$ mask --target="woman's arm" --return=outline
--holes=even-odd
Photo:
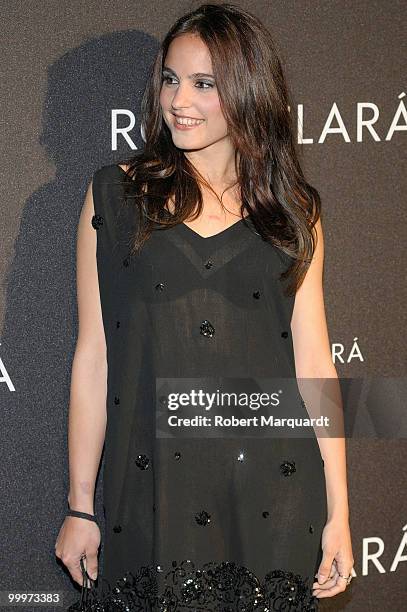
[[[337,379],[337,372],[332,360],[325,311],[323,291],[323,273],[324,251],[323,235],[321,222],[319,219],[315,226],[317,237],[317,243],[312,261],[302,284],[296,294],[291,324],[295,359],[296,375],[298,379]],[[318,438],[322,457],[324,461],[327,492],[328,514],[329,518],[336,514],[348,517],[348,506],[346,472],[345,437],[331,437],[327,436]],[[341,430],[340,423],[335,423],[337,430]]]
[[[94,514],[94,495],[95,483],[103,447],[106,425],[107,362],[106,357],[106,346],[99,293],[99,287],[96,260],[96,232],[91,224],[94,209],[92,187],[92,182],[87,191],[78,226],[77,249],[77,293],[79,324],[79,331],[72,369],[70,397],[68,436],[69,456],[70,486],[68,498],[70,508]]]
[[[70,486],[68,501],[71,509],[94,514],[94,497],[95,483],[104,442],[106,423],[107,366],[106,355],[106,346],[100,301],[96,257],[96,233],[91,224],[94,209],[92,187],[90,182],[79,220],[77,242],[77,292],[79,323],[79,331],[73,363],[71,377],[68,435]],[[80,561],[81,555],[86,554],[85,568],[91,577],[96,580],[98,570],[98,551],[101,539],[99,525],[84,518],[66,516],[58,534],[55,546],[55,553],[68,569],[73,579],[81,586],[82,576]]]
[[[327,435],[317,437],[324,464],[326,486],[328,521],[327,539],[323,539],[324,556],[319,569],[319,575],[329,577],[333,560],[340,563],[339,573],[346,575],[353,565],[353,560],[348,522],[349,516],[346,463],[346,456],[342,406],[340,388],[336,370],[332,361],[329,337],[327,327],[323,291],[323,277],[324,245],[321,221],[319,219],[315,226],[317,242],[312,262],[301,286],[296,293],[291,325],[295,358],[296,375],[298,379],[319,379],[315,386],[322,388],[324,379],[329,379],[328,384],[334,408],[329,410],[334,432],[337,437]],[[346,588],[346,582],[341,578],[337,583],[328,580],[326,589],[322,596],[330,596]],[[324,407],[326,396],[320,396],[315,406],[309,406],[312,417]],[[304,389],[309,389],[312,385],[303,380]],[[315,391],[310,391],[311,398]]]

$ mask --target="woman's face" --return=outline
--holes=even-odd
[[[160,102],[164,120],[171,132],[174,145],[180,149],[191,150],[203,149],[227,138],[227,125],[220,107],[220,103],[217,89],[213,75],[211,58],[207,47],[198,35],[184,34],[173,40],[170,45],[164,63],[160,96]],[[184,124],[188,122],[188,117],[199,122],[193,121],[193,125],[177,125],[177,116]]]

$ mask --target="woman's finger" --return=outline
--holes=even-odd
[[[332,587],[325,590],[320,587],[319,591],[316,595],[317,598],[322,598],[331,597],[341,592],[345,591],[347,587],[347,583],[346,579],[342,578],[338,575],[335,583]]]
[[[338,575],[339,575],[335,567],[333,567],[333,568],[328,579],[325,583],[321,584],[318,583],[318,581],[315,581],[312,586],[313,590],[313,594],[316,594],[319,590],[323,589],[324,590],[328,589],[334,586],[336,583]]]
[[[323,549],[323,555],[322,560],[318,569],[318,575],[317,579],[319,584],[320,585],[324,584],[328,579],[332,569],[333,562],[335,558],[334,552]]]
[[[96,580],[97,579],[98,571],[98,567],[97,550],[95,551],[88,551],[87,549],[86,556],[86,569],[88,574],[92,580]]]
[[[83,577],[82,570],[80,564],[80,556],[73,558],[63,558],[62,560],[64,564],[68,570],[73,580],[81,587],[83,583]]]

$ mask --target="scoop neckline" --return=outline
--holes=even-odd
[[[216,233],[209,236],[203,236],[194,230],[183,222],[181,222],[176,226],[181,226],[190,233],[197,238],[201,240],[207,240],[214,239],[234,230],[236,230],[240,225],[243,221],[244,223],[247,218],[249,220],[250,215],[245,215],[247,216],[241,218],[219,232]],[[127,176],[127,174],[120,165],[116,164],[119,171]],[[168,216],[172,217],[173,215],[165,208],[164,211]]]

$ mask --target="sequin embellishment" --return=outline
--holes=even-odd
[[[210,515],[209,513],[205,511],[201,511],[201,512],[195,515],[195,519],[198,524],[203,526],[209,524],[210,520],[211,520]]]
[[[205,336],[208,337],[213,337],[214,333],[215,333],[215,329],[211,323],[207,320],[203,320],[200,326],[200,333]]]
[[[291,461],[284,461],[280,466],[281,472],[282,472],[284,476],[289,476],[293,474],[296,470],[295,463],[294,461],[290,462]]]
[[[144,454],[139,454],[135,460],[136,465],[141,469],[144,470],[148,468],[149,464],[149,458]]]
[[[253,292],[253,298],[258,299],[260,298],[260,291],[256,290],[258,291]]]
[[[209,260],[205,263],[205,268],[207,269],[211,269],[213,265],[213,262]]]
[[[209,562],[197,567],[190,559],[180,562],[172,561],[172,568],[167,571],[160,565],[141,566],[135,574],[129,571],[112,586],[107,579],[102,576],[98,578],[98,587],[89,590],[83,587],[87,594],[86,604],[79,602],[69,607],[68,612],[75,612],[80,610],[84,612],[110,612],[114,610],[129,611],[133,610],[161,612],[174,612],[178,610],[184,612],[224,612],[228,611],[251,612],[318,612],[318,599],[312,595],[309,579],[288,571],[277,569],[268,572],[262,581],[248,569],[233,562]],[[157,586],[164,580],[162,590]]]
[[[96,230],[101,229],[99,228],[103,226],[104,221],[103,217],[100,215],[95,214],[92,218],[91,223],[94,229]]]
[[[283,331],[281,334],[281,335],[283,338],[287,338],[288,337],[288,333],[287,331]]]

